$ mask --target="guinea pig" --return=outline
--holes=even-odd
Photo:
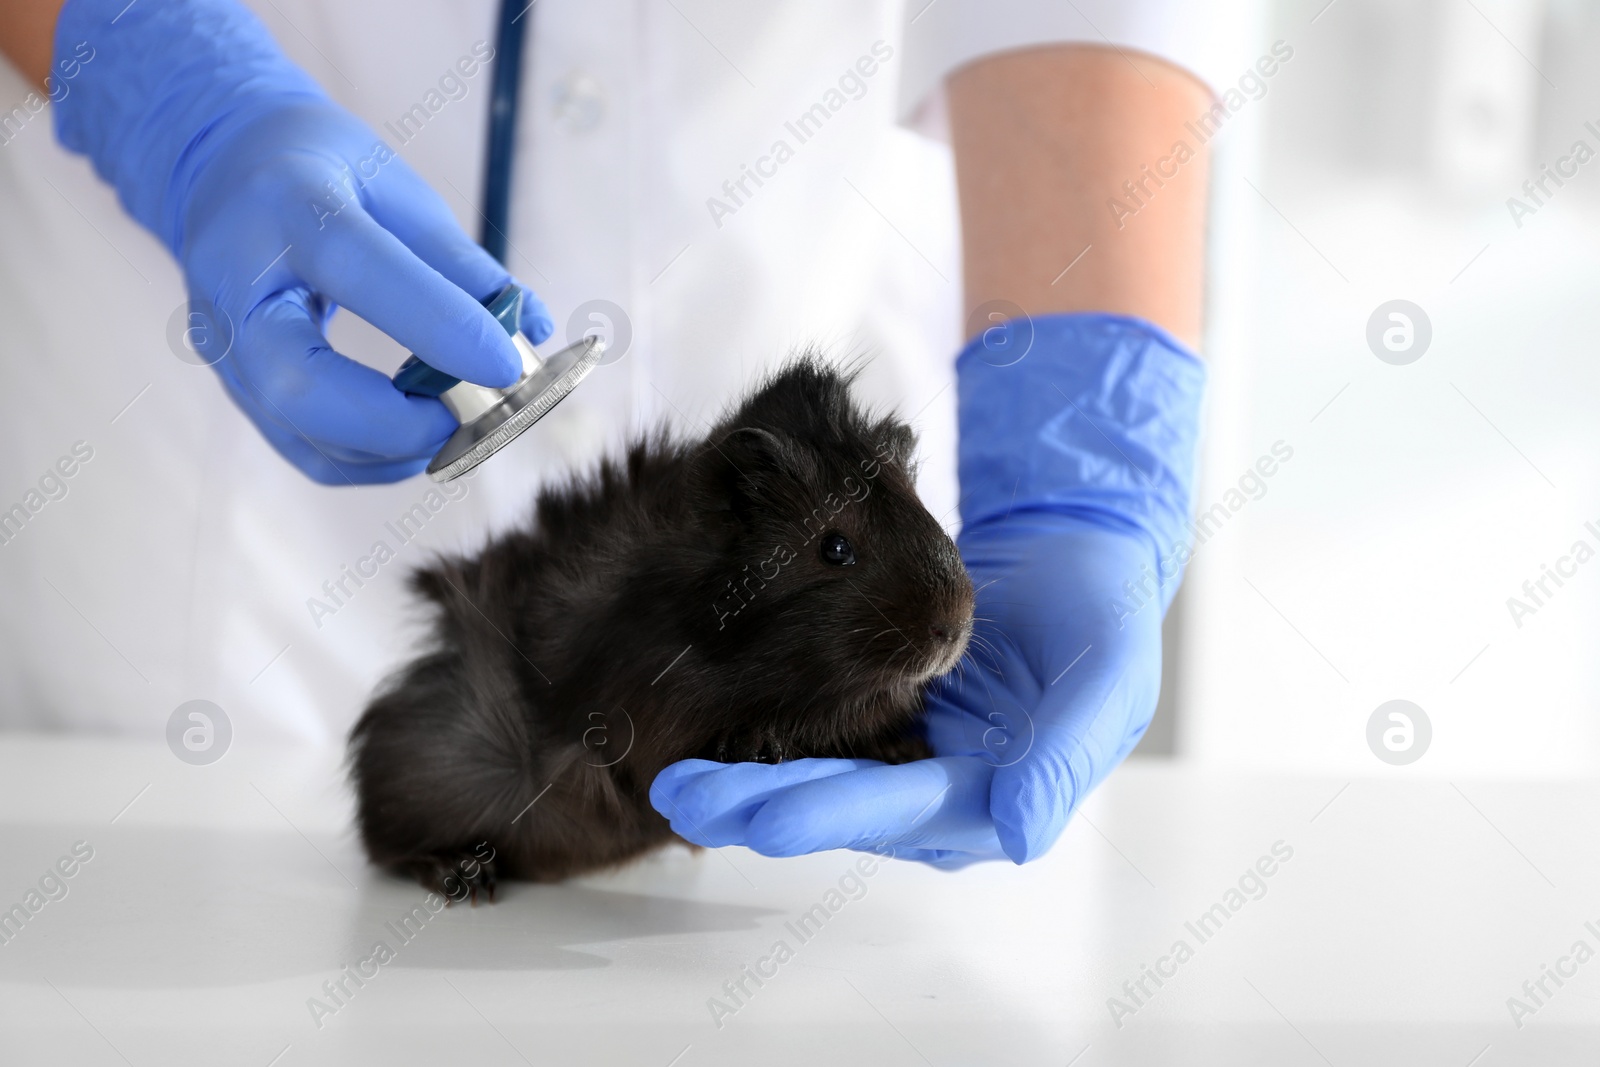
[[[412,588],[432,605],[432,638],[425,652],[384,684],[351,732],[349,758],[360,832],[371,861],[449,893],[491,891],[497,878],[552,881],[622,862],[676,838],[647,795],[658,771],[681,758],[772,762],[803,757],[862,757],[899,763],[931,755],[918,727],[924,686],[959,662],[972,632],[974,590],[953,542],[916,496],[909,461],[917,438],[894,417],[870,417],[850,396],[853,377],[808,354],[792,361],[722,417],[702,440],[680,440],[659,429],[589,474],[539,493],[531,524],[493,539],[474,557],[442,557],[411,575]]]

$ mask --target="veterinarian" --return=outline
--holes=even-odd
[[[843,846],[878,849],[954,867],[984,857],[1028,861],[1051,847],[1074,809],[1143,735],[1160,689],[1160,618],[1181,577],[1204,370],[1199,361],[1209,136],[1227,115],[1230,86],[1260,68],[1222,3],[1023,0],[739,4],[728,0],[541,0],[515,16],[530,21],[504,267],[475,243],[498,14],[491,0],[326,4],[314,0],[2,0],[0,44],[15,70],[0,71],[0,406],[0,708],[6,725],[157,733],[182,701],[208,698],[229,715],[236,744],[295,739],[337,745],[368,690],[407,650],[404,571],[430,550],[468,547],[524,510],[534,487],[663,416],[692,431],[757,374],[807,340],[873,355],[860,388],[922,427],[924,497],[952,526],[981,593],[974,657],[931,698],[930,739],[940,758],[897,767],[809,759],[775,766],[679,763],[657,779],[652,800],[685,838],[785,855]],[[482,385],[512,381],[515,352],[479,303],[512,275],[531,289],[522,326],[538,342],[608,332],[608,360],[548,419],[466,480],[441,489],[415,477],[455,424],[439,402],[402,396],[385,377],[408,350]],[[198,367],[190,301],[214,308],[224,357]]]

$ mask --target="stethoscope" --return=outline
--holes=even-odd
[[[523,361],[523,378],[505,390],[480,386],[446,375],[412,354],[394,376],[395,386],[410,395],[438,397],[462,424],[426,468],[430,477],[441,482],[460,477],[483,462],[540,419],[575,388],[599,362],[605,346],[598,336],[588,336],[548,357],[541,357],[519,327],[523,290],[511,284],[483,301],[511,337]],[[489,108],[480,244],[503,265],[506,255],[518,105],[532,0],[501,0],[497,23]]]
[[[532,20],[533,0],[501,0],[496,31],[494,66],[492,70],[487,145],[483,190],[483,222],[479,243],[498,260],[504,263],[507,243],[506,229],[509,217],[515,135],[527,29]]]

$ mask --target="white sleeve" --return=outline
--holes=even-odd
[[[935,133],[942,129],[943,87],[946,76],[965,64],[994,53],[1048,44],[1079,43],[1120,49],[1136,66],[1139,52],[1157,57],[1193,73],[1216,94],[1229,86],[1252,61],[1260,6],[1253,0],[906,0],[898,113],[900,122]]]

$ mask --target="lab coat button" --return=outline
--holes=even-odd
[[[606,99],[604,87],[596,78],[582,71],[573,71],[554,84],[552,91],[553,113],[557,123],[573,134],[586,133],[596,128],[604,118]]]

